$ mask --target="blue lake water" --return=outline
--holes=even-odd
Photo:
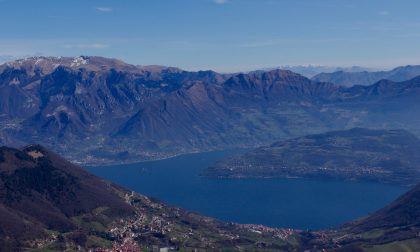
[[[172,205],[184,208],[228,222],[261,224],[273,227],[286,227],[304,229],[317,229],[337,226],[368,214],[382,207],[409,189],[405,187],[373,183],[296,179],[256,179],[234,180],[210,179],[202,178],[198,176],[201,171],[218,160],[228,155],[240,153],[240,149],[205,153],[190,154],[164,160],[123,165],[96,167],[87,167],[88,170],[99,176],[135,191],[160,200]]]

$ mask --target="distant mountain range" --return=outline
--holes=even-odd
[[[204,176],[222,178],[297,178],[330,178],[344,180],[359,180],[410,185],[416,184],[420,179],[420,140],[415,136],[403,130],[371,130],[360,128],[355,128],[350,130],[336,131],[301,137],[274,143],[269,146],[258,148],[239,156],[229,157],[206,169],[203,174]]]
[[[283,66],[277,67],[278,68],[277,69],[288,70],[299,74],[305,77],[310,78],[322,73],[330,73],[342,71],[347,72],[354,72],[373,71],[373,69],[358,66],[346,67],[335,67],[331,66],[315,65],[301,65],[289,66],[285,65],[287,66]],[[271,68],[273,69],[264,69],[267,71],[273,70],[275,69],[277,68]]]
[[[181,209],[167,206],[163,203],[129,191],[111,183],[98,178],[39,145],[33,145],[20,149],[0,147],[0,248],[4,251],[142,251],[156,250],[160,248],[172,248],[184,251],[201,250],[219,251],[223,250],[242,251],[362,251],[383,251],[387,248],[393,248],[388,251],[417,251],[420,246],[418,235],[420,228],[420,186],[416,187],[391,204],[366,218],[333,230],[307,231],[269,228],[259,225],[228,224]]]
[[[260,146],[278,140],[310,134],[356,127],[382,128],[386,129],[401,128],[420,135],[420,117],[413,116],[420,112],[420,77],[403,82],[381,81],[369,86],[346,88],[325,82],[317,82],[287,70],[258,71],[245,74],[221,74],[211,71],[188,72],[177,68],[157,66],[134,66],[118,60],[99,57],[56,58],[46,57],[35,57],[8,63],[0,66],[0,145],[19,146],[36,142],[53,149],[71,160],[89,164],[131,162],[162,158],[183,153],[231,148]]]
[[[342,70],[331,73],[320,73],[311,78],[312,80],[320,82],[330,82],[342,86],[348,87],[356,85],[370,85],[375,83],[381,80],[389,80],[397,82],[406,81],[416,77],[420,75],[420,65],[415,65],[413,66],[409,65],[407,66],[398,67],[389,71],[350,71]]]

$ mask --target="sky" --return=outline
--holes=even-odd
[[[66,56],[95,55],[120,59],[133,64],[149,65],[154,64],[179,67],[188,70],[204,70],[211,69],[223,72],[243,71],[287,65],[305,65],[350,66],[354,65],[378,68],[388,68],[401,65],[420,64],[420,1],[416,0],[215,0],[0,0],[0,61],[31,56]]]

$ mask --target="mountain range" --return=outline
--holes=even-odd
[[[221,178],[303,178],[330,178],[344,180],[359,180],[408,185],[416,184],[420,179],[420,140],[412,134],[403,130],[374,130],[358,128],[347,130],[329,132],[290,139],[274,143],[268,146],[258,148],[242,155],[225,158],[203,172],[203,176]]]
[[[177,68],[158,66],[134,66],[115,59],[82,56],[75,58],[57,57],[37,57],[14,61],[0,66],[0,144],[16,147],[36,142],[51,148],[73,161],[89,164],[132,162],[162,158],[183,153],[231,148],[261,146],[278,140],[334,130],[362,127],[390,129],[401,128],[419,135],[420,118],[411,115],[419,113],[420,77],[399,83],[383,80],[369,86],[342,87],[326,82],[317,82],[287,70],[260,71],[235,74],[221,74],[211,71],[188,72]]]
[[[158,248],[180,248],[185,250],[202,249],[219,250],[223,248],[238,249],[257,249],[261,247],[278,250],[292,250],[294,246],[285,239],[294,232],[279,229],[263,233],[257,232],[250,226],[225,223],[181,209],[168,206],[158,201],[127,190],[117,185],[104,181],[39,145],[31,145],[21,149],[0,147],[0,251],[91,251],[95,249],[114,249],[113,251],[148,251]],[[275,237],[283,234],[283,239]]]
[[[414,78],[420,75],[420,65],[410,65],[398,67],[388,71],[349,71],[343,70],[337,71],[330,73],[320,73],[310,78],[315,81],[322,82],[329,82],[334,83],[338,85],[348,87],[356,85],[370,85],[382,80],[386,79],[391,81],[398,82],[406,81],[410,79]]]
[[[386,207],[367,217],[331,230],[308,231],[270,228],[259,225],[243,225],[232,223],[226,223],[178,208],[168,206],[161,202],[127,190],[119,186],[98,178],[43,147],[38,145],[31,145],[20,149],[5,147],[0,147],[0,248],[4,251],[154,251],[163,248],[178,249],[184,251],[203,250],[220,251],[224,250],[235,251],[397,251],[417,251],[420,247],[418,236],[420,229],[420,184]]]
[[[287,70],[297,73],[308,78],[311,78],[319,74],[324,73],[330,73],[342,71],[347,72],[355,72],[372,71],[372,69],[358,66],[344,67],[325,66],[321,65],[294,65],[290,66],[286,65],[287,66],[279,66],[278,69]],[[266,71],[269,70],[273,70],[276,68],[271,68],[273,69],[265,69]]]

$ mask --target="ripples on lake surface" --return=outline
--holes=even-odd
[[[286,227],[304,229],[316,229],[333,227],[366,215],[386,205],[408,189],[404,187],[374,183],[297,179],[247,179],[241,180],[207,179],[198,176],[201,171],[218,160],[226,156],[243,152],[239,150],[230,150],[205,153],[190,154],[164,160],[133,164],[95,167],[87,167],[88,170],[99,176],[135,191],[158,199],[172,205],[184,208],[225,221],[230,222],[262,224],[273,227]]]

